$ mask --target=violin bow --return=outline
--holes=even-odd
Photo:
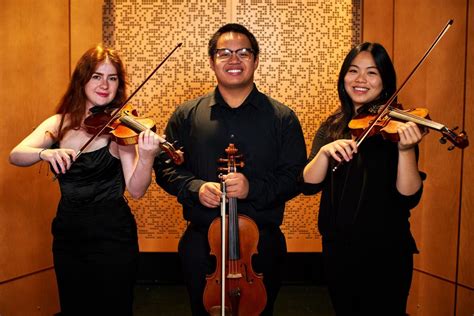
[[[386,111],[389,107],[395,100],[399,93],[413,75],[425,60],[434,48],[439,42],[446,33],[453,23],[453,19],[450,19],[443,28],[431,45],[400,86],[383,106],[381,106],[376,117],[362,133],[355,139],[357,148],[364,141],[374,127],[387,113]],[[337,170],[342,163],[343,162],[339,162],[332,170],[333,172]]]
[[[225,245],[226,241],[226,233],[225,235],[226,229],[226,185],[224,179],[221,182],[221,188],[222,192],[221,197],[221,316],[225,316],[225,295],[226,271],[225,267],[226,261],[226,249]]]

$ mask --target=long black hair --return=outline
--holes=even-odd
[[[339,109],[326,120],[326,124],[328,124],[329,137],[333,140],[341,138],[348,133],[348,124],[355,114],[352,100],[344,88],[344,79],[353,61],[358,54],[364,51],[370,52],[374,60],[381,77],[383,86],[382,90],[379,96],[372,104],[383,104],[393,95],[396,90],[396,73],[392,62],[386,50],[381,44],[368,42],[365,42],[353,48],[347,55],[344,60],[340,70],[337,84],[339,97],[341,105]]]

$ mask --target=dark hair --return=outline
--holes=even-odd
[[[68,130],[81,128],[80,127],[85,110],[87,97],[85,93],[85,86],[92,76],[99,64],[107,60],[116,68],[118,80],[118,87],[116,95],[114,99],[108,106],[117,107],[123,104],[127,98],[126,92],[127,80],[127,75],[121,59],[115,50],[105,47],[100,44],[95,47],[87,50],[79,60],[73,73],[67,89],[59,103],[56,113],[62,115],[58,133],[57,140],[61,140],[64,135]],[[69,116],[69,124],[64,126],[65,115]]]
[[[222,34],[231,32],[238,33],[245,35],[249,39],[253,52],[255,59],[259,54],[259,46],[257,41],[254,35],[246,28],[242,25],[234,23],[230,23],[225,25],[218,29],[214,34],[210,40],[208,46],[208,54],[211,58],[214,55],[216,48],[218,40]]]
[[[393,94],[396,90],[396,73],[390,57],[384,47],[380,44],[376,43],[365,42],[353,48],[347,55],[344,60],[340,70],[337,84],[339,97],[341,106],[334,114],[330,116],[326,122],[329,124],[329,135],[334,140],[342,137],[348,130],[347,125],[354,115],[354,111],[353,102],[345,90],[344,85],[344,79],[353,61],[358,54],[364,51],[370,52],[375,62],[377,68],[380,74],[383,86],[382,90],[378,98],[371,104],[384,104]]]

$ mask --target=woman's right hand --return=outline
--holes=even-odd
[[[303,171],[304,182],[316,184],[321,183],[326,177],[331,158],[340,163],[342,160],[349,161],[353,158],[353,154],[357,152],[357,146],[355,141],[351,139],[339,139],[321,147],[314,158],[306,165]]]
[[[349,161],[353,158],[353,154],[357,152],[357,146],[355,141],[351,139],[341,139],[334,141],[325,145],[319,150],[327,156],[325,157],[331,157],[338,162],[340,162],[344,159],[346,162]]]
[[[45,149],[41,151],[39,155],[40,159],[46,161],[50,163],[53,169],[56,174],[62,173],[64,174],[71,166],[76,157],[76,152],[72,149],[59,148],[57,149]]]

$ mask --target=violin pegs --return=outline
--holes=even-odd
[[[441,137],[439,140],[440,143],[442,144],[446,144],[446,141],[447,143],[446,137]]]
[[[452,128],[452,131],[454,131],[458,129],[460,127],[456,126]]]
[[[455,147],[456,146],[449,146],[448,149],[448,151],[452,151]]]

